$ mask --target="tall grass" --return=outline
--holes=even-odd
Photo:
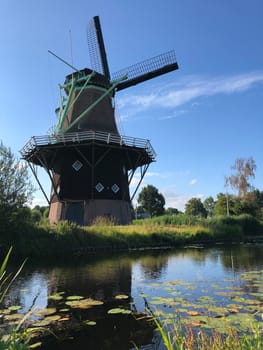
[[[148,310],[151,314],[162,339],[164,345],[167,350],[263,350],[263,344],[262,329],[258,326],[251,326],[250,331],[240,334],[235,328],[231,327],[227,328],[225,333],[218,332],[216,329],[210,331],[209,333],[202,329],[191,326],[184,326],[180,317],[175,318],[169,326],[156,317],[150,310]]]
[[[27,336],[27,331],[20,331],[20,324],[11,330],[9,334],[6,334],[1,337],[1,332],[0,335],[0,350],[27,350],[28,348],[26,344],[27,340],[29,340]],[[12,246],[8,251],[1,264],[0,269],[0,306],[2,306],[5,297],[14,281],[17,277],[21,271],[26,261],[25,260],[15,274],[9,273],[7,271],[7,266],[12,250]]]

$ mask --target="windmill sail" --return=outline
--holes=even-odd
[[[114,81],[125,75],[127,76],[127,79],[122,82],[118,85],[116,90],[118,91],[129,87],[161,75],[172,71],[178,69],[178,65],[176,59],[175,53],[173,50],[141,62],[121,70],[117,72],[112,75],[112,81]]]
[[[87,31],[87,35],[91,65],[91,66],[95,71],[102,74],[109,80],[110,76],[108,64],[106,54],[103,37],[99,19],[96,15],[88,24]]]

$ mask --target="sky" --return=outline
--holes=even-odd
[[[90,67],[89,52],[87,40],[87,24],[92,17],[99,15],[111,74],[128,66],[171,50],[175,50],[180,69],[116,93],[116,114],[120,133],[127,136],[149,139],[157,154],[156,161],[151,164],[140,189],[149,184],[154,186],[165,196],[166,206],[184,210],[185,203],[192,197],[203,199],[212,196],[215,200],[218,193],[225,192],[224,178],[232,173],[231,167],[237,158],[254,158],[257,166],[255,177],[251,182],[254,187],[263,190],[263,139],[262,135],[263,97],[263,0],[162,0],[125,0],[74,0],[47,0],[43,1],[27,0],[1,0],[0,23],[1,66],[0,95],[1,106],[0,113],[0,139],[19,158],[19,151],[32,136],[45,135],[56,122],[55,110],[59,105],[59,95],[58,84],[63,83],[65,76],[71,72],[70,68],[50,54],[49,49],[79,69]],[[39,168],[39,177],[46,191],[50,192],[50,181],[43,171]],[[33,203],[46,205],[40,190],[36,190]],[[39,187],[32,177],[35,187]]]

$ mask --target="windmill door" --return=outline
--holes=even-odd
[[[78,224],[79,225],[83,225],[84,223],[84,207],[83,202],[76,202],[74,203],[68,203],[66,211],[66,217],[65,219],[71,222],[74,222]]]

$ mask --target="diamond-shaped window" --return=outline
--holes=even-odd
[[[73,168],[77,171],[78,171],[82,168],[83,164],[78,160],[76,160],[72,165]]]
[[[117,184],[113,184],[115,185],[112,185],[111,190],[112,188],[112,191],[116,194],[120,189],[118,185]]]
[[[102,192],[104,190],[104,186],[99,182],[95,187],[98,192]]]

